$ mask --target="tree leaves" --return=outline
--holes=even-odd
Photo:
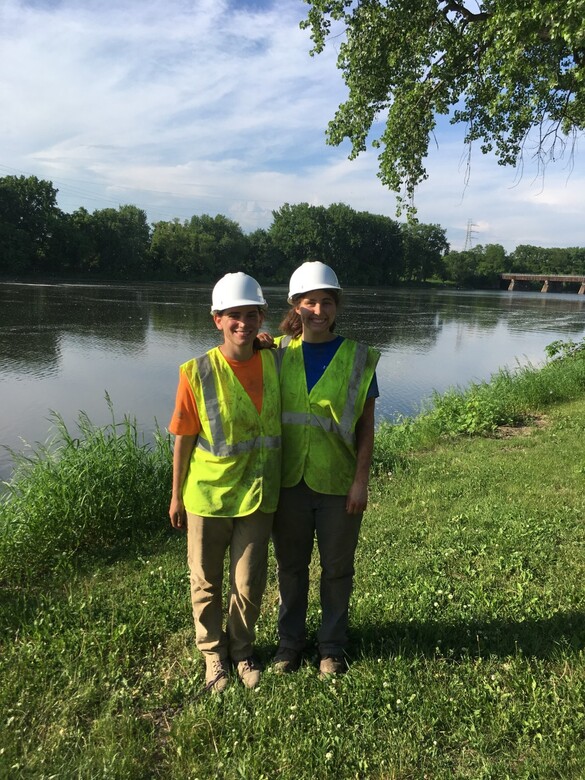
[[[414,211],[412,201],[416,186],[427,177],[424,161],[438,114],[450,114],[452,122],[466,125],[465,143],[479,142],[482,153],[494,152],[502,165],[515,165],[521,160],[529,132],[537,129],[535,156],[543,165],[562,156],[573,137],[585,127],[585,0],[487,0],[477,6],[450,0],[307,0],[310,9],[300,27],[312,30],[313,54],[322,52],[330,35],[342,36],[337,63],[349,91],[348,99],[340,105],[325,134],[329,144],[338,145],[346,138],[352,142],[351,159],[366,150],[368,143],[379,150],[379,176],[385,185],[400,194],[398,210]],[[377,129],[380,121],[385,121],[385,130]]]

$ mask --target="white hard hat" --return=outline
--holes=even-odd
[[[255,305],[264,308],[268,307],[259,283],[252,277],[242,272],[225,274],[215,285],[212,292],[212,301],[211,312],[213,313],[237,306]]]
[[[290,277],[288,301],[291,305],[293,296],[314,290],[331,289],[341,290],[337,276],[333,270],[327,265],[319,261],[307,261],[297,268]]]

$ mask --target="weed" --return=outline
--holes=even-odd
[[[52,413],[55,433],[49,446],[40,447],[28,455],[14,453],[15,474],[0,502],[0,580],[32,581],[49,573],[66,570],[75,559],[111,554],[117,547],[125,545],[133,537],[162,527],[166,512],[167,489],[171,478],[171,454],[169,437],[156,432],[154,448],[141,442],[135,421],[127,417],[117,423],[112,410],[112,423],[103,427],[95,427],[84,413],[80,413],[78,424],[80,435],[74,438],[58,413]]]

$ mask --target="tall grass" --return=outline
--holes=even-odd
[[[489,382],[472,383],[465,389],[453,388],[442,394],[435,393],[426,408],[416,418],[405,418],[396,424],[382,423],[376,433],[373,464],[374,473],[383,474],[404,463],[409,453],[433,447],[443,438],[464,435],[492,435],[500,426],[518,426],[541,414],[552,404],[580,398],[585,390],[585,339],[581,342],[554,342],[546,348],[548,360],[543,367],[523,366],[514,371],[504,369],[492,376]]]
[[[112,409],[112,422],[97,428],[82,411],[78,420],[79,436],[73,436],[58,413],[51,413],[54,431],[50,445],[39,446],[30,454],[14,453],[15,472],[0,503],[0,581],[27,581],[69,568],[74,559],[102,556],[127,543],[134,536],[161,527],[166,514],[171,472],[171,452],[169,438],[157,431],[153,446],[144,443],[134,420],[126,416],[120,423],[116,421]]]

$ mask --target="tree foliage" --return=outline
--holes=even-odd
[[[145,212],[133,205],[124,205],[117,209],[111,208],[97,210],[93,213],[89,222],[90,235],[98,260],[97,266],[100,272],[114,278],[136,278],[144,275],[147,255],[150,243],[150,230]]]
[[[0,179],[0,252],[5,270],[18,273],[25,273],[32,271],[39,273],[52,269],[53,261],[53,241],[61,214],[57,206],[56,199],[57,192],[49,181],[40,180],[36,177],[8,176]]]
[[[519,245],[510,256],[510,270],[527,273],[543,273],[573,275],[581,275],[585,273],[585,248],[572,247],[566,248],[546,248],[529,245]]]
[[[454,282],[458,287],[477,287],[498,288],[500,284],[500,274],[511,270],[511,259],[500,244],[489,244],[485,246],[478,245],[467,250],[449,252],[443,259],[443,266],[442,275],[444,279]]]
[[[445,230],[436,224],[426,224],[415,221],[403,226],[404,244],[404,270],[403,275],[405,279],[413,281],[421,281],[439,275],[442,269],[443,256],[448,252],[449,246],[446,239]]]
[[[316,258],[334,266],[340,277],[360,285],[387,285],[397,283],[402,277],[404,261],[402,247],[403,237],[401,225],[389,217],[356,211],[346,204],[339,203],[326,207],[303,203],[294,205],[286,204],[273,212],[273,223],[269,232],[274,244],[286,259],[280,269],[279,281],[287,281],[293,269],[309,258]]]
[[[401,223],[382,215],[356,211],[345,203],[335,203],[327,207],[307,204],[285,204],[274,212],[271,226],[246,235],[237,223],[222,215],[196,215],[187,220],[160,221],[149,227],[145,212],[132,204],[89,212],[83,207],[67,215],[56,206],[56,192],[51,183],[32,177],[0,177],[0,275],[16,277],[59,275],[105,279],[215,281],[227,271],[245,270],[264,284],[286,284],[293,270],[307,259],[318,259],[333,265],[344,286],[386,286],[438,278],[462,286],[499,287],[501,273],[510,271],[559,274],[585,274],[585,248],[544,248],[522,244],[509,256],[501,245],[477,246],[463,252],[450,252],[443,227],[414,221]]]
[[[182,223],[177,219],[167,222],[162,221],[155,224],[151,243],[151,259],[153,268],[161,278],[193,278],[208,279],[213,277],[216,268],[223,268],[225,272],[240,270],[246,266],[249,253],[249,244],[240,226],[235,222],[222,215],[211,216],[204,214],[200,216],[195,215]]]
[[[484,154],[493,150],[503,166],[520,162],[530,130],[537,129],[536,154],[541,164],[561,156],[570,138],[585,127],[585,0],[436,0],[305,0],[311,7],[301,26],[310,29],[314,45],[311,54],[322,52],[329,35],[339,27],[345,37],[339,45],[338,64],[350,93],[347,100],[341,104],[327,131],[328,142],[338,146],[346,137],[352,142],[352,159],[366,149],[369,132],[381,117],[387,116],[385,127],[372,142],[379,150],[379,176],[385,185],[401,194],[399,208],[404,204],[404,195],[410,204],[417,184],[428,177],[424,162],[438,115],[451,115],[451,122],[466,125],[465,143],[479,142]]]
[[[161,277],[169,279],[184,277],[193,273],[193,265],[196,254],[196,238],[194,233],[187,222],[181,223],[179,219],[169,221],[162,221],[155,223],[151,243],[151,254],[153,265]]]

